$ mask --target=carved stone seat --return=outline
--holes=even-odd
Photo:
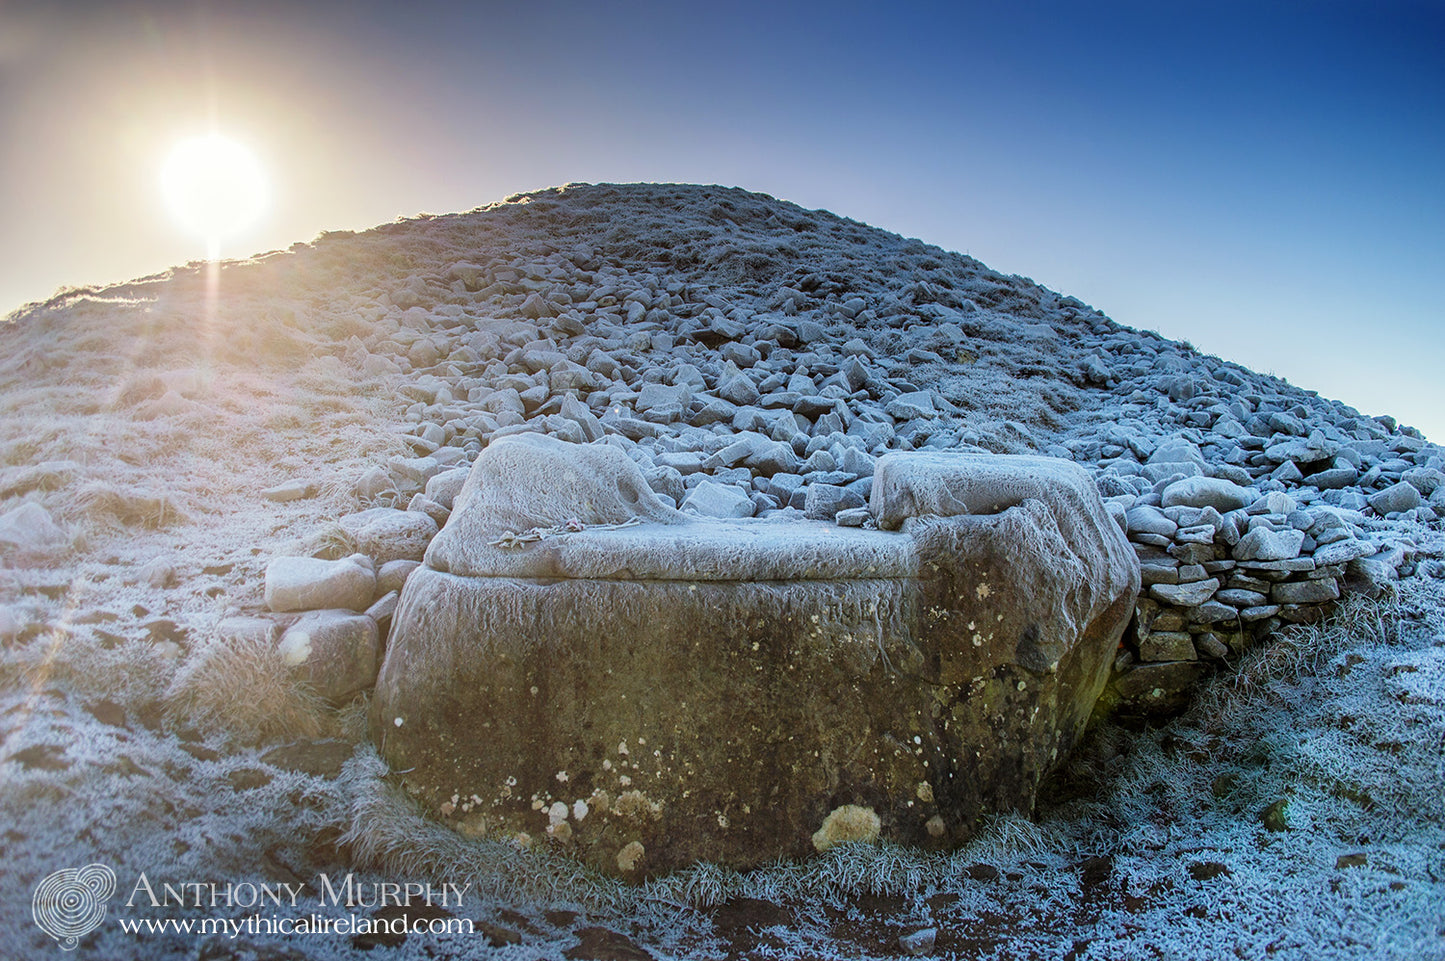
[[[714,520],[686,516],[660,502],[632,462],[614,448],[520,434],[493,443],[479,457],[450,519],[405,587],[372,704],[371,729],[382,754],[429,811],[464,830],[553,842],[602,870],[636,877],[703,859],[743,867],[810,853],[848,835],[845,821],[894,840],[933,846],[957,844],[989,813],[1031,807],[1041,778],[1071,749],[1088,720],[1138,592],[1138,561],[1083,470],[1064,460],[944,454],[892,454],[879,461],[870,507],[886,531],[793,520]],[[864,812],[854,819],[825,819],[839,809]]]

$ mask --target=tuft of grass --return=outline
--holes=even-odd
[[[173,721],[220,729],[237,743],[256,743],[279,738],[293,739],[318,737],[330,727],[324,700],[294,680],[271,640],[263,637],[240,637],[226,640],[212,639],[198,648],[180,667],[165,694],[166,712]]]
[[[190,517],[177,498],[171,495],[133,488],[122,488],[102,482],[93,482],[81,488],[75,495],[75,506],[79,511],[92,518],[108,520],[124,526],[157,529],[188,522]]]

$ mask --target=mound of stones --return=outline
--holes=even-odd
[[[355,652],[379,665],[401,563],[416,568],[423,542],[447,527],[473,460],[513,435],[537,435],[614,452],[636,466],[657,504],[697,520],[865,527],[885,521],[870,510],[882,466],[895,456],[936,452],[1042,455],[1072,462],[1093,476],[1106,508],[1138,556],[1143,581],[1101,704],[1146,717],[1179,710],[1196,680],[1286,624],[1318,617],[1342,590],[1381,591],[1397,576],[1445,576],[1438,544],[1445,503],[1445,453],[1412,429],[1150,333],[1125,328],[1079,301],[954,253],[746,191],[686,185],[574,185],[524,195],[469,213],[393,224],[360,234],[334,233],[258,262],[225,267],[224,282],[248,306],[233,338],[206,350],[236,350],[244,363],[294,364],[299,342],[315,357],[302,372],[399,398],[396,428],[408,451],[354,479],[360,512],[347,521],[348,536],[375,578],[373,591],[307,597],[303,609],[269,613],[283,633],[310,610],[362,616],[378,602],[376,643],[357,624]],[[153,303],[134,322],[180,341],[197,335],[189,313],[164,311],[165,285],[204,280],[200,274],[119,288],[110,299]],[[299,673],[331,647],[297,640],[289,647]],[[541,552],[530,539],[552,540],[529,527],[511,531],[521,551]],[[15,516],[24,536],[56,539],[36,518]],[[344,698],[359,681],[325,685],[329,697]],[[0,490],[23,492],[31,481],[6,475]],[[105,322],[120,325],[127,307],[115,306]],[[116,402],[122,406],[150,395],[130,391]],[[458,792],[456,811],[480,802]]]
[[[746,868],[869,836],[934,846],[957,844],[987,813],[1031,808],[1041,779],[1068,753],[1090,718],[1137,600],[1138,561],[1083,469],[1055,458],[903,452],[880,459],[871,493],[869,530],[811,521],[703,517],[678,511],[653,492],[638,465],[611,446],[571,444],[531,433],[496,440],[477,460],[446,525],[406,584],[371,705],[372,737],[407,787],[436,815],[471,833],[554,841],[600,870],[635,877],[704,860]]]

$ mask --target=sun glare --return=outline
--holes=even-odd
[[[257,221],[266,208],[268,197],[266,177],[254,154],[241,144],[215,134],[183,140],[174,147],[161,169],[161,188],[170,213],[182,227],[206,240],[209,258],[218,259],[221,242]]]

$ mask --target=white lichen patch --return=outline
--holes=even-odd
[[[645,849],[643,844],[637,840],[633,840],[624,846],[617,854],[616,861],[619,870],[626,872],[631,872],[635,870],[645,854]]]
[[[304,631],[292,630],[287,632],[282,641],[277,647],[277,652],[288,667],[295,667],[305,662],[312,654],[311,636]]]
[[[639,790],[631,790],[619,796],[612,806],[612,812],[621,817],[649,818],[654,819],[659,818],[664,807],[662,802],[651,800]]]
[[[842,805],[828,814],[819,830],[812,835],[812,843],[817,852],[825,852],[838,844],[853,841],[873,842],[878,838],[881,828],[881,821],[873,809],[856,805]]]

